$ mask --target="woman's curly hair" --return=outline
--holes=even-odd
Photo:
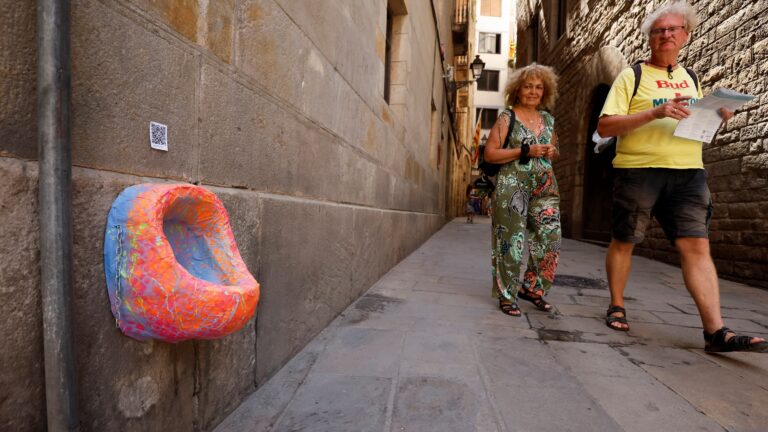
[[[541,80],[544,86],[544,91],[541,102],[539,107],[550,111],[554,109],[555,100],[557,96],[557,85],[558,77],[552,68],[547,66],[541,65],[533,62],[531,65],[515,70],[511,75],[504,91],[506,104],[512,107],[518,103],[518,94],[521,88],[526,81],[533,78],[537,78]]]

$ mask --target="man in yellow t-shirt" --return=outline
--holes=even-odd
[[[614,168],[661,168],[684,169],[702,169],[702,142],[672,136],[679,120],[672,117],[664,117],[655,119],[628,132],[618,138],[616,157],[613,162]],[[688,104],[692,104],[703,96],[686,68],[677,66],[670,75],[664,70],[644,63],[640,65],[641,71],[641,79],[634,97],[632,95],[635,79],[632,68],[625,69],[616,79],[609,93],[600,116],[631,115],[652,110],[678,97],[680,101],[687,97]]]
[[[705,352],[748,351],[768,352],[768,343],[763,339],[739,335],[724,326],[721,314],[717,273],[709,250],[708,227],[712,211],[711,198],[702,161],[702,143],[672,136],[678,122],[691,114],[687,106],[702,97],[690,74],[676,63],[679,53],[697,22],[695,11],[686,3],[682,1],[666,4],[650,14],[640,27],[648,38],[652,56],[641,65],[641,80],[633,97],[635,74],[632,69],[625,70],[616,79],[609,93],[598,124],[598,134],[603,137],[618,136],[617,154],[613,162],[615,168],[612,217],[612,240],[605,257],[611,300],[606,316],[606,325],[614,330],[629,331],[624,304],[624,291],[629,274],[634,245],[643,241],[651,217],[655,217],[680,254],[684,281],[698,308],[704,326]],[[732,112],[721,109],[721,116],[726,120],[733,116]]]

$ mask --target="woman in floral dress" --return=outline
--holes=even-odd
[[[554,117],[547,111],[553,108],[556,95],[557,77],[551,68],[534,63],[513,73],[505,90],[506,98],[509,108],[500,115],[490,132],[484,155],[486,162],[503,164],[497,176],[496,194],[493,205],[492,230],[493,296],[499,299],[500,310],[509,315],[520,316],[521,311],[517,303],[517,297],[531,302],[540,310],[550,311],[553,307],[543,299],[552,286],[559,257],[561,241],[561,232],[558,188],[551,162],[559,156],[554,128]],[[527,267],[521,284],[520,273],[524,256],[524,243],[527,236],[529,253]],[[507,143],[502,143],[509,127],[513,128]],[[510,109],[514,111],[514,123],[510,125]]]

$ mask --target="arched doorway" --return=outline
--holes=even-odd
[[[585,152],[584,181],[582,217],[582,239],[603,242],[609,242],[611,238],[611,207],[613,176],[612,160],[615,156],[615,145],[598,154],[594,153],[594,144],[592,140],[592,133],[596,130],[598,119],[610,87],[605,84],[600,84],[594,89],[590,104],[591,108]]]

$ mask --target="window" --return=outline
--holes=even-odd
[[[435,104],[434,98],[432,98],[431,105],[431,122],[429,144],[429,158],[433,168],[439,169],[440,157],[440,143],[436,137],[441,136],[441,122],[440,115]]]
[[[393,74],[393,70],[407,70],[407,60],[404,54],[404,48],[410,44],[408,37],[403,30],[407,11],[404,0],[387,0],[386,15],[386,21],[384,51],[380,53],[384,67],[382,97],[392,107],[398,107],[394,112],[403,111],[405,104],[404,96],[405,82],[404,74]]]
[[[387,11],[386,34],[385,50],[384,93],[384,99],[388,104],[390,101],[390,85],[392,61],[392,27],[393,15],[391,10],[388,6]]]
[[[556,38],[559,39],[566,34],[567,14],[567,0],[558,0],[557,9],[557,25]]]
[[[527,48],[526,56],[527,64],[538,61],[539,55],[539,16],[537,11],[533,16],[530,25],[526,30]]]
[[[493,33],[485,33],[481,32],[479,35],[479,39],[478,52],[482,53],[501,54],[501,34]]]
[[[480,14],[483,16],[488,16],[501,17],[501,0],[481,0],[481,10]]]
[[[546,5],[545,10],[547,19],[546,20],[548,31],[551,36],[550,39],[552,42],[556,42],[566,35],[567,28],[568,0],[550,0]]]
[[[480,77],[477,81],[477,89],[481,91],[499,91],[499,79],[500,71],[496,70],[483,70],[483,71]]]
[[[494,108],[476,108],[476,119],[479,115],[481,119],[481,129],[491,129],[496,120],[498,116],[498,109]]]

